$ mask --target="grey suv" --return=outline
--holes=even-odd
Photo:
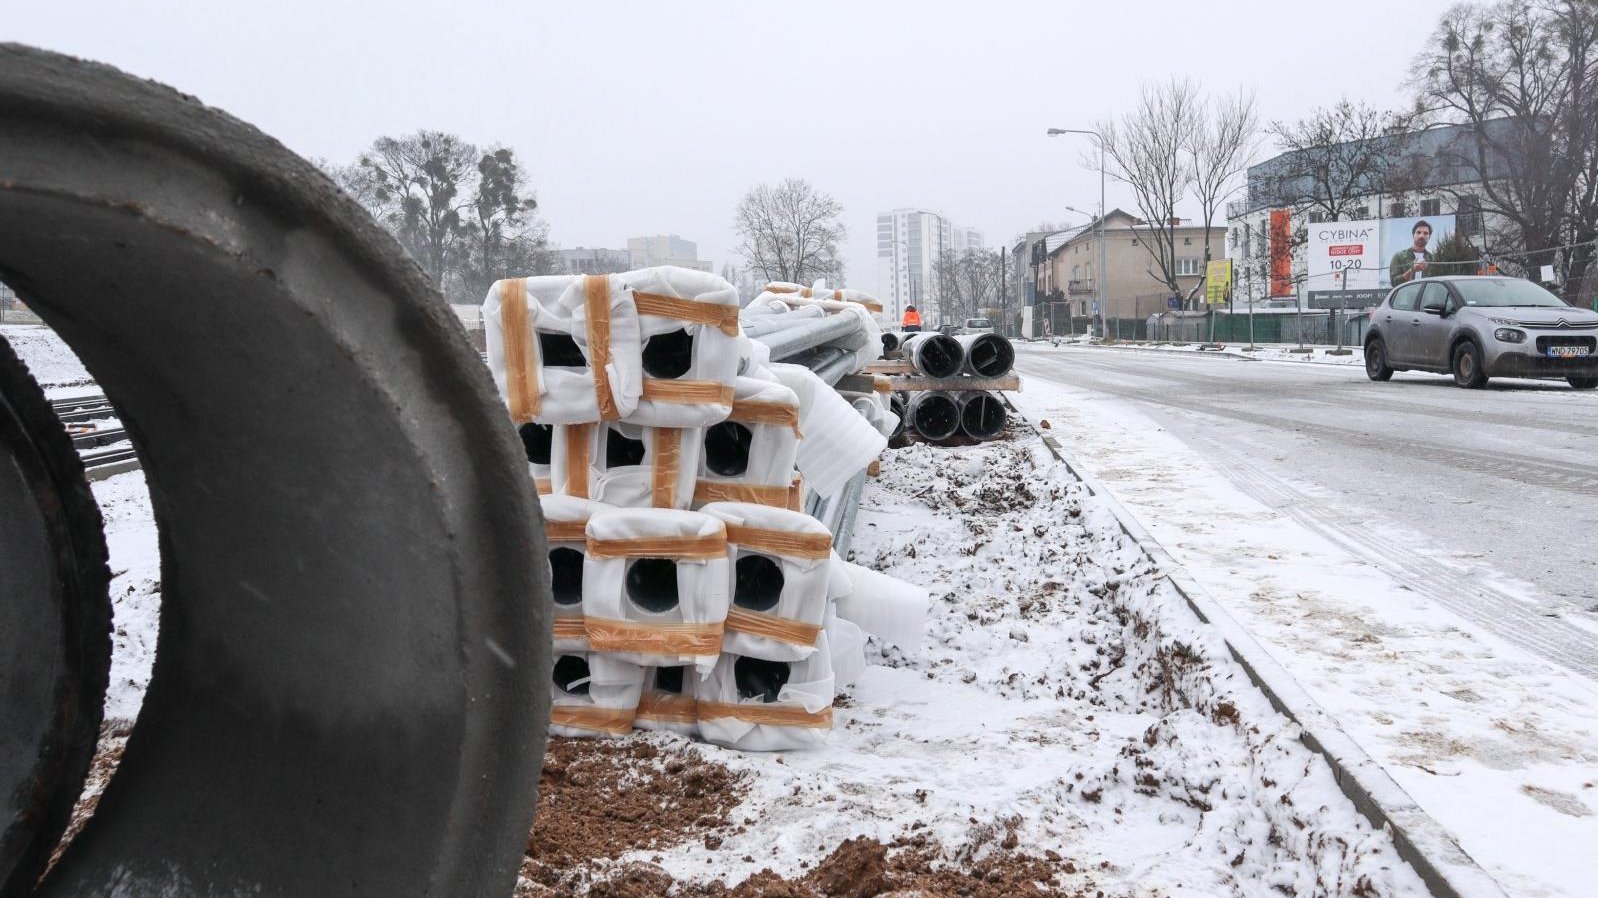
[[[1504,277],[1460,276],[1428,278],[1399,286],[1371,314],[1365,345],[1366,371],[1371,380],[1386,381],[1397,371],[1410,369],[1452,374],[1459,387],[1481,388],[1491,376],[1562,378],[1577,390],[1598,388],[1598,312],[1575,308],[1531,281]]]

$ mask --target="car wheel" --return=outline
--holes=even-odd
[[[1567,381],[1571,387],[1577,390],[1592,390],[1598,387],[1598,377],[1582,377],[1573,376],[1567,377]]]
[[[1379,382],[1390,380],[1393,375],[1394,371],[1388,364],[1383,340],[1378,338],[1370,340],[1365,348],[1365,366],[1367,375],[1370,380]]]
[[[1468,389],[1480,389],[1489,381],[1482,364],[1481,351],[1473,341],[1461,342],[1455,349],[1452,358],[1452,370],[1456,385]]]

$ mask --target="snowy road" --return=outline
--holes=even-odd
[[[1598,394],[1574,392],[1562,384],[1516,381],[1496,382],[1485,392],[1462,391],[1435,375],[1399,374],[1388,384],[1370,383],[1358,367],[1266,362],[1110,349],[1022,347],[1018,366],[1022,374],[1124,399],[1199,453],[1240,490],[1347,548],[1414,591],[1567,670],[1598,680],[1598,555],[1587,542],[1598,527]]]

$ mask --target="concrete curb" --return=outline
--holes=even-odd
[[[1390,834],[1400,857],[1410,864],[1435,898],[1507,898],[1501,886],[1459,846],[1446,830],[1426,813],[1304,690],[1224,608],[1218,604],[1110,492],[1066,456],[1057,440],[1046,434],[1041,437],[1046,448],[1093,495],[1105,503],[1122,529],[1145,553],[1200,619],[1215,628],[1236,660],[1277,711],[1300,726],[1302,743],[1326,759],[1341,790],[1367,819]]]

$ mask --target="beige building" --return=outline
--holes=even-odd
[[[1167,310],[1170,291],[1159,274],[1159,267],[1145,242],[1152,236],[1141,220],[1117,208],[1106,215],[1103,236],[1106,272],[1104,307],[1097,312],[1105,319],[1141,320]],[[1068,234],[1057,244],[1051,238],[1047,260],[1039,274],[1039,304],[1068,304],[1070,318],[1078,322],[1095,316],[1095,305],[1099,300],[1100,233],[1095,222]],[[1203,279],[1205,228],[1179,219],[1175,235],[1177,281],[1184,299]],[[1210,228],[1210,250],[1213,258],[1225,258],[1225,227]],[[1057,305],[1054,315],[1063,319],[1067,313]]]

